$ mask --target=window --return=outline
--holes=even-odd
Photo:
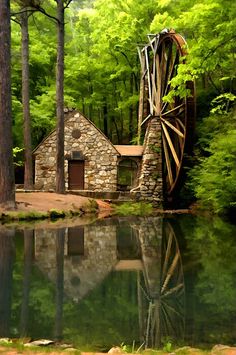
[[[137,178],[138,166],[136,162],[134,160],[130,159],[124,159],[122,160],[121,160],[118,166],[118,190],[121,190],[128,191],[133,187],[135,186]]]

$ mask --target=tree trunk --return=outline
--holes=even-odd
[[[65,192],[65,184],[64,161],[64,0],[57,0],[57,20],[58,18],[57,27],[57,57],[56,80],[56,89],[57,123],[57,141],[56,164],[56,192],[61,194]]]
[[[130,105],[129,110],[129,144],[130,144],[133,138],[133,105],[134,104]],[[133,95],[133,75],[131,72],[130,79],[130,94]]]
[[[11,105],[11,89],[10,54],[10,0],[0,0],[0,207],[7,208],[15,208],[15,192],[14,177],[13,160],[12,149],[13,145],[12,140],[12,128]]]
[[[103,123],[104,133],[106,136],[107,138],[108,136],[108,116],[107,103],[105,98],[104,97],[103,110]]]
[[[31,131],[30,104],[29,91],[29,44],[28,21],[28,14],[29,13],[25,12],[21,14],[21,24],[22,46],[21,50],[22,52],[22,101],[23,107],[24,129],[24,152],[25,159],[24,164],[25,162],[24,173],[24,188],[31,190],[33,189],[33,169],[32,154]]]

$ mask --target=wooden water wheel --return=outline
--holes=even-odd
[[[178,65],[185,62],[186,50],[186,43],[183,37],[172,30],[163,30],[159,35],[149,35],[149,44],[139,51],[142,70],[142,76],[140,88],[139,119],[139,134],[142,127],[147,127],[151,117],[157,117],[160,121],[161,126],[162,152],[162,163],[163,189],[164,196],[171,196],[175,193],[181,177],[183,169],[183,159],[191,153],[195,115],[195,102],[194,83],[189,81],[186,85],[188,95],[183,98],[177,95],[172,97],[171,101],[167,101],[166,97],[172,89],[171,80],[177,75]]]

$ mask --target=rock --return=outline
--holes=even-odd
[[[41,339],[37,340],[24,344],[24,346],[28,347],[35,346],[46,346],[54,344],[54,341],[45,339]]]
[[[61,344],[56,344],[57,347],[64,349],[73,348],[73,345],[72,344],[68,344],[65,343]]]
[[[221,350],[226,348],[230,348],[229,347],[228,345],[216,344],[212,349],[212,351],[215,351],[218,350],[216,351]]]
[[[68,352],[78,352],[78,349],[71,347],[69,348],[67,348],[63,351]]]
[[[12,343],[16,343],[23,344],[28,343],[32,340],[31,339],[30,337],[24,337],[20,338],[12,338],[11,341]]]
[[[7,343],[12,343],[12,340],[9,338],[0,338],[0,343],[9,344]]]
[[[236,347],[231,347],[226,345],[219,344],[215,345],[212,349],[211,352],[212,355],[236,355]]]
[[[190,355],[191,353],[191,355],[194,354],[202,354],[202,351],[200,349],[189,347],[191,346],[186,346],[179,348],[175,350],[175,352],[176,354],[184,352],[185,353]]]
[[[116,353],[122,353],[123,352],[121,348],[119,347],[113,347],[107,352],[112,354],[113,352],[113,354]]]

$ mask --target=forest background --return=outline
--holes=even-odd
[[[234,210],[236,205],[236,64],[236,3],[229,0],[108,0],[79,1],[74,0],[66,10],[65,29],[65,58],[64,107],[76,108],[82,112],[102,130],[114,144],[135,144],[137,140],[137,128],[140,70],[137,46],[142,46],[147,43],[147,34],[160,32],[163,28],[173,28],[187,39],[188,47],[187,63],[179,67],[178,75],[171,84],[175,90],[179,91],[187,80],[195,80],[197,91],[197,114],[195,150],[188,181],[181,195],[188,199],[197,198],[200,204],[217,213],[222,213]],[[41,141],[56,126],[56,102],[55,71],[57,52],[57,45],[55,23],[40,12],[34,12],[29,18],[30,60],[30,106],[32,125],[32,137],[33,147],[37,146]],[[23,148],[23,123],[21,85],[21,29],[12,16],[11,26],[12,38],[12,98],[14,147]],[[41,2],[48,13],[55,13],[55,0]],[[16,11],[17,2],[11,1],[12,12]]]

